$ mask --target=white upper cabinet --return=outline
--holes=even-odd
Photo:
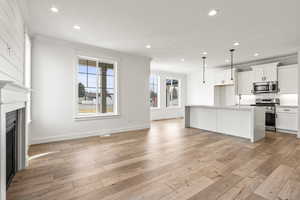
[[[243,72],[238,72],[237,75],[237,82],[238,94],[245,95],[250,95],[252,94],[251,90],[252,91],[254,76],[254,72],[252,71],[245,71]]]
[[[215,75],[215,85],[233,85],[235,82],[235,70],[233,70],[233,80],[231,80],[231,69],[229,69],[225,70],[217,71]]]
[[[278,78],[280,94],[297,94],[298,92],[298,65],[296,64],[297,65],[293,65],[278,67]]]
[[[252,68],[254,72],[254,82],[264,82],[273,81],[277,81],[277,67],[278,63],[271,63],[262,65],[254,66]]]

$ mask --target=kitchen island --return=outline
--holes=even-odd
[[[195,105],[185,106],[185,127],[190,128],[195,128],[224,134],[248,139],[252,142],[255,142],[265,137],[265,109],[262,107],[240,106],[217,106]]]

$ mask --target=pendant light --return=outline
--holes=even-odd
[[[206,61],[206,57],[204,56],[202,57],[203,63],[203,83],[205,83],[205,69]]]
[[[230,49],[231,63],[231,80],[233,80],[233,54],[235,50],[236,49]]]

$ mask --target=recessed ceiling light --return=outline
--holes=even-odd
[[[234,42],[233,46],[234,45],[235,46],[239,46],[241,44],[238,42]]]
[[[77,30],[80,30],[82,28],[78,25],[74,25],[73,28]]]
[[[151,48],[151,45],[149,44],[145,46],[148,50],[149,49]]]
[[[255,57],[259,56],[259,53],[255,53],[254,55]]]
[[[59,12],[59,9],[57,7],[53,6],[49,9],[54,13],[55,13]]]
[[[218,10],[214,9],[213,9],[209,11],[208,15],[210,16],[214,16],[218,14]]]
[[[181,62],[184,62],[186,60],[183,58],[182,57]]]
[[[208,53],[204,51],[202,54],[205,55],[209,54]]]

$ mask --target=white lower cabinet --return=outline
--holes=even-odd
[[[295,134],[298,130],[298,114],[296,110],[296,109],[285,108],[281,108],[277,110],[276,127],[279,131],[285,132],[283,131],[291,132],[295,132]]]
[[[246,138],[250,138],[251,126],[254,126],[250,123],[251,121],[251,112],[247,111],[237,110],[219,109],[217,112],[217,132],[218,132],[230,135],[235,136]]]

